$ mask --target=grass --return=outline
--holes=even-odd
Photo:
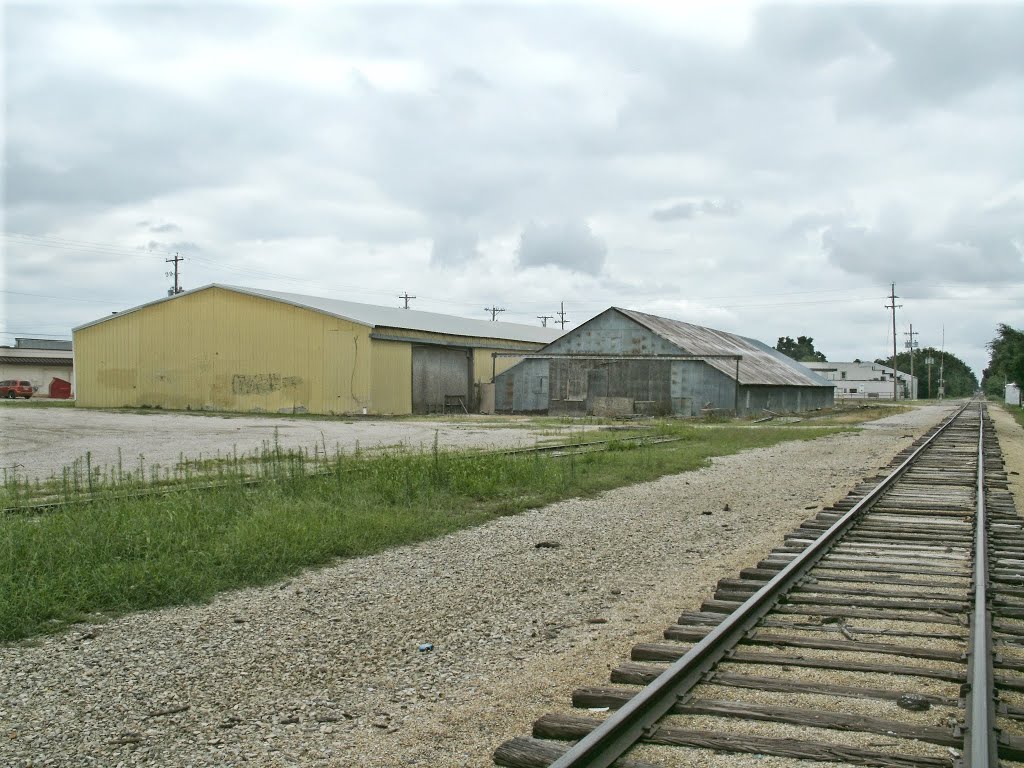
[[[1019,406],[1005,405],[1005,409],[1011,414],[1018,424],[1024,427],[1024,407]]]
[[[85,468],[94,483],[92,502],[76,501],[41,514],[17,513],[0,517],[0,640],[12,641],[60,630],[75,622],[119,615],[134,610],[205,601],[220,591],[271,582],[306,568],[439,536],[561,499],[592,495],[605,490],[705,466],[709,458],[790,440],[813,439],[844,430],[840,427],[717,426],[710,428],[668,422],[653,430],[658,436],[679,438],[673,442],[640,445],[615,434],[606,451],[554,458],[533,454],[474,453],[434,450],[421,453],[397,450],[313,456],[272,447],[254,464],[262,481],[254,485],[243,461],[225,461],[202,471],[186,462],[177,481],[158,472],[149,484],[123,467]],[[126,498],[125,490],[165,487],[177,492]],[[210,488],[198,489],[188,482],[220,478]]]
[[[52,399],[44,398],[41,399],[33,398],[28,400],[20,399],[11,400],[4,398],[0,398],[0,407],[39,408],[75,408],[75,400]]]
[[[845,407],[823,412],[819,415],[813,414],[805,417],[804,423],[812,423],[817,426],[822,425],[852,425],[887,417],[912,410],[913,406],[901,405],[860,405],[862,406]]]

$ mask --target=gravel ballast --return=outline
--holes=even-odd
[[[860,432],[780,445],[713,460],[711,467],[531,511],[432,541],[317,569],[283,583],[221,595],[210,604],[138,613],[102,624],[77,626],[64,634],[0,649],[0,764],[19,766],[143,765],[178,766],[454,766],[489,765],[494,747],[509,737],[528,734],[531,721],[547,711],[566,711],[575,686],[606,684],[609,667],[626,659],[633,643],[655,641],[683,610],[694,610],[720,579],[754,563],[814,510],[838,500],[862,477],[875,474],[902,448],[953,409],[945,404],[921,408],[873,423]]]

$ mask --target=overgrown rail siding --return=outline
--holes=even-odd
[[[532,736],[510,739],[495,751],[494,762],[506,768],[676,765],[688,759],[679,749],[697,749],[875,766],[912,766],[995,765],[996,755],[969,747],[990,744],[1002,760],[1024,758],[1024,548],[1022,526],[1009,493],[997,442],[982,405],[974,403],[894,459],[890,478],[873,478],[857,486],[845,500],[805,521],[763,560],[734,578],[721,580],[713,596],[665,630],[663,642],[636,644],[628,661],[612,669],[611,685],[576,690],[571,701],[575,707],[613,711],[606,719],[554,713],[535,721]],[[975,522],[987,520],[988,567],[979,580],[972,572],[976,542]],[[739,618],[791,572],[797,575],[759,616]],[[995,695],[973,707],[972,688],[983,691],[974,670],[987,670]],[[975,582],[989,589],[978,618],[972,619]],[[832,543],[822,543],[848,517],[852,524]],[[980,652],[970,653],[973,633],[985,638]],[[804,574],[798,561],[809,556],[820,558]]]
[[[107,468],[108,474],[93,473],[88,457],[66,469],[60,483],[36,487],[28,482],[24,490],[16,483],[14,496],[20,500],[16,505],[0,507],[0,516],[20,513],[35,514],[108,499],[124,500],[176,493],[209,491],[235,485],[251,486],[295,480],[299,476],[333,476],[340,472],[350,474],[360,471],[357,467],[337,468],[344,455],[339,453],[332,457],[319,451],[287,450],[266,447],[260,454],[239,461],[237,457],[220,457],[192,460],[182,458],[173,478],[168,467],[162,479],[158,471],[147,483],[145,471],[125,477],[119,468]],[[640,435],[516,448],[479,451],[445,451],[446,455],[456,460],[470,460],[483,456],[512,456],[545,455],[555,458],[578,456],[599,451],[618,450],[676,442],[685,438],[675,436]]]

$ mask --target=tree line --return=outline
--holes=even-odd
[[[969,365],[952,353],[931,347],[918,349],[914,353],[913,372],[918,382],[918,399],[935,399],[939,398],[940,376],[944,391],[944,397],[951,398],[972,396],[978,389],[978,380]],[[909,373],[911,369],[910,352],[897,353],[895,367],[892,357],[875,359],[876,363],[896,368],[900,371]],[[930,365],[926,362],[930,359],[934,362]]]
[[[1024,385],[1024,331],[1015,329],[1004,323],[1000,323],[997,327],[996,337],[986,345],[990,352],[989,366],[983,370],[982,387],[985,394],[1002,398],[1006,382]]]

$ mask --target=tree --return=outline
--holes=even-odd
[[[1024,332],[1001,322],[997,327],[997,336],[986,345],[990,351],[990,361],[988,366],[983,372],[983,388],[986,394],[1002,398],[1005,383],[1015,383],[1024,385]]]
[[[826,358],[824,354],[814,349],[813,337],[799,336],[795,342],[791,337],[787,336],[779,338],[775,349],[792,358],[795,360],[803,362],[827,362]]]
[[[966,363],[948,351],[944,352],[932,347],[915,350],[914,357],[914,375],[918,382],[918,399],[934,399],[938,397],[940,369],[942,374],[945,397],[963,397],[972,395],[978,388],[978,381],[975,374]],[[910,352],[904,352],[897,355],[895,368],[904,373],[910,373]],[[892,356],[888,358],[875,360],[878,364],[893,367]],[[930,382],[927,362],[928,357],[935,361],[931,366]]]

